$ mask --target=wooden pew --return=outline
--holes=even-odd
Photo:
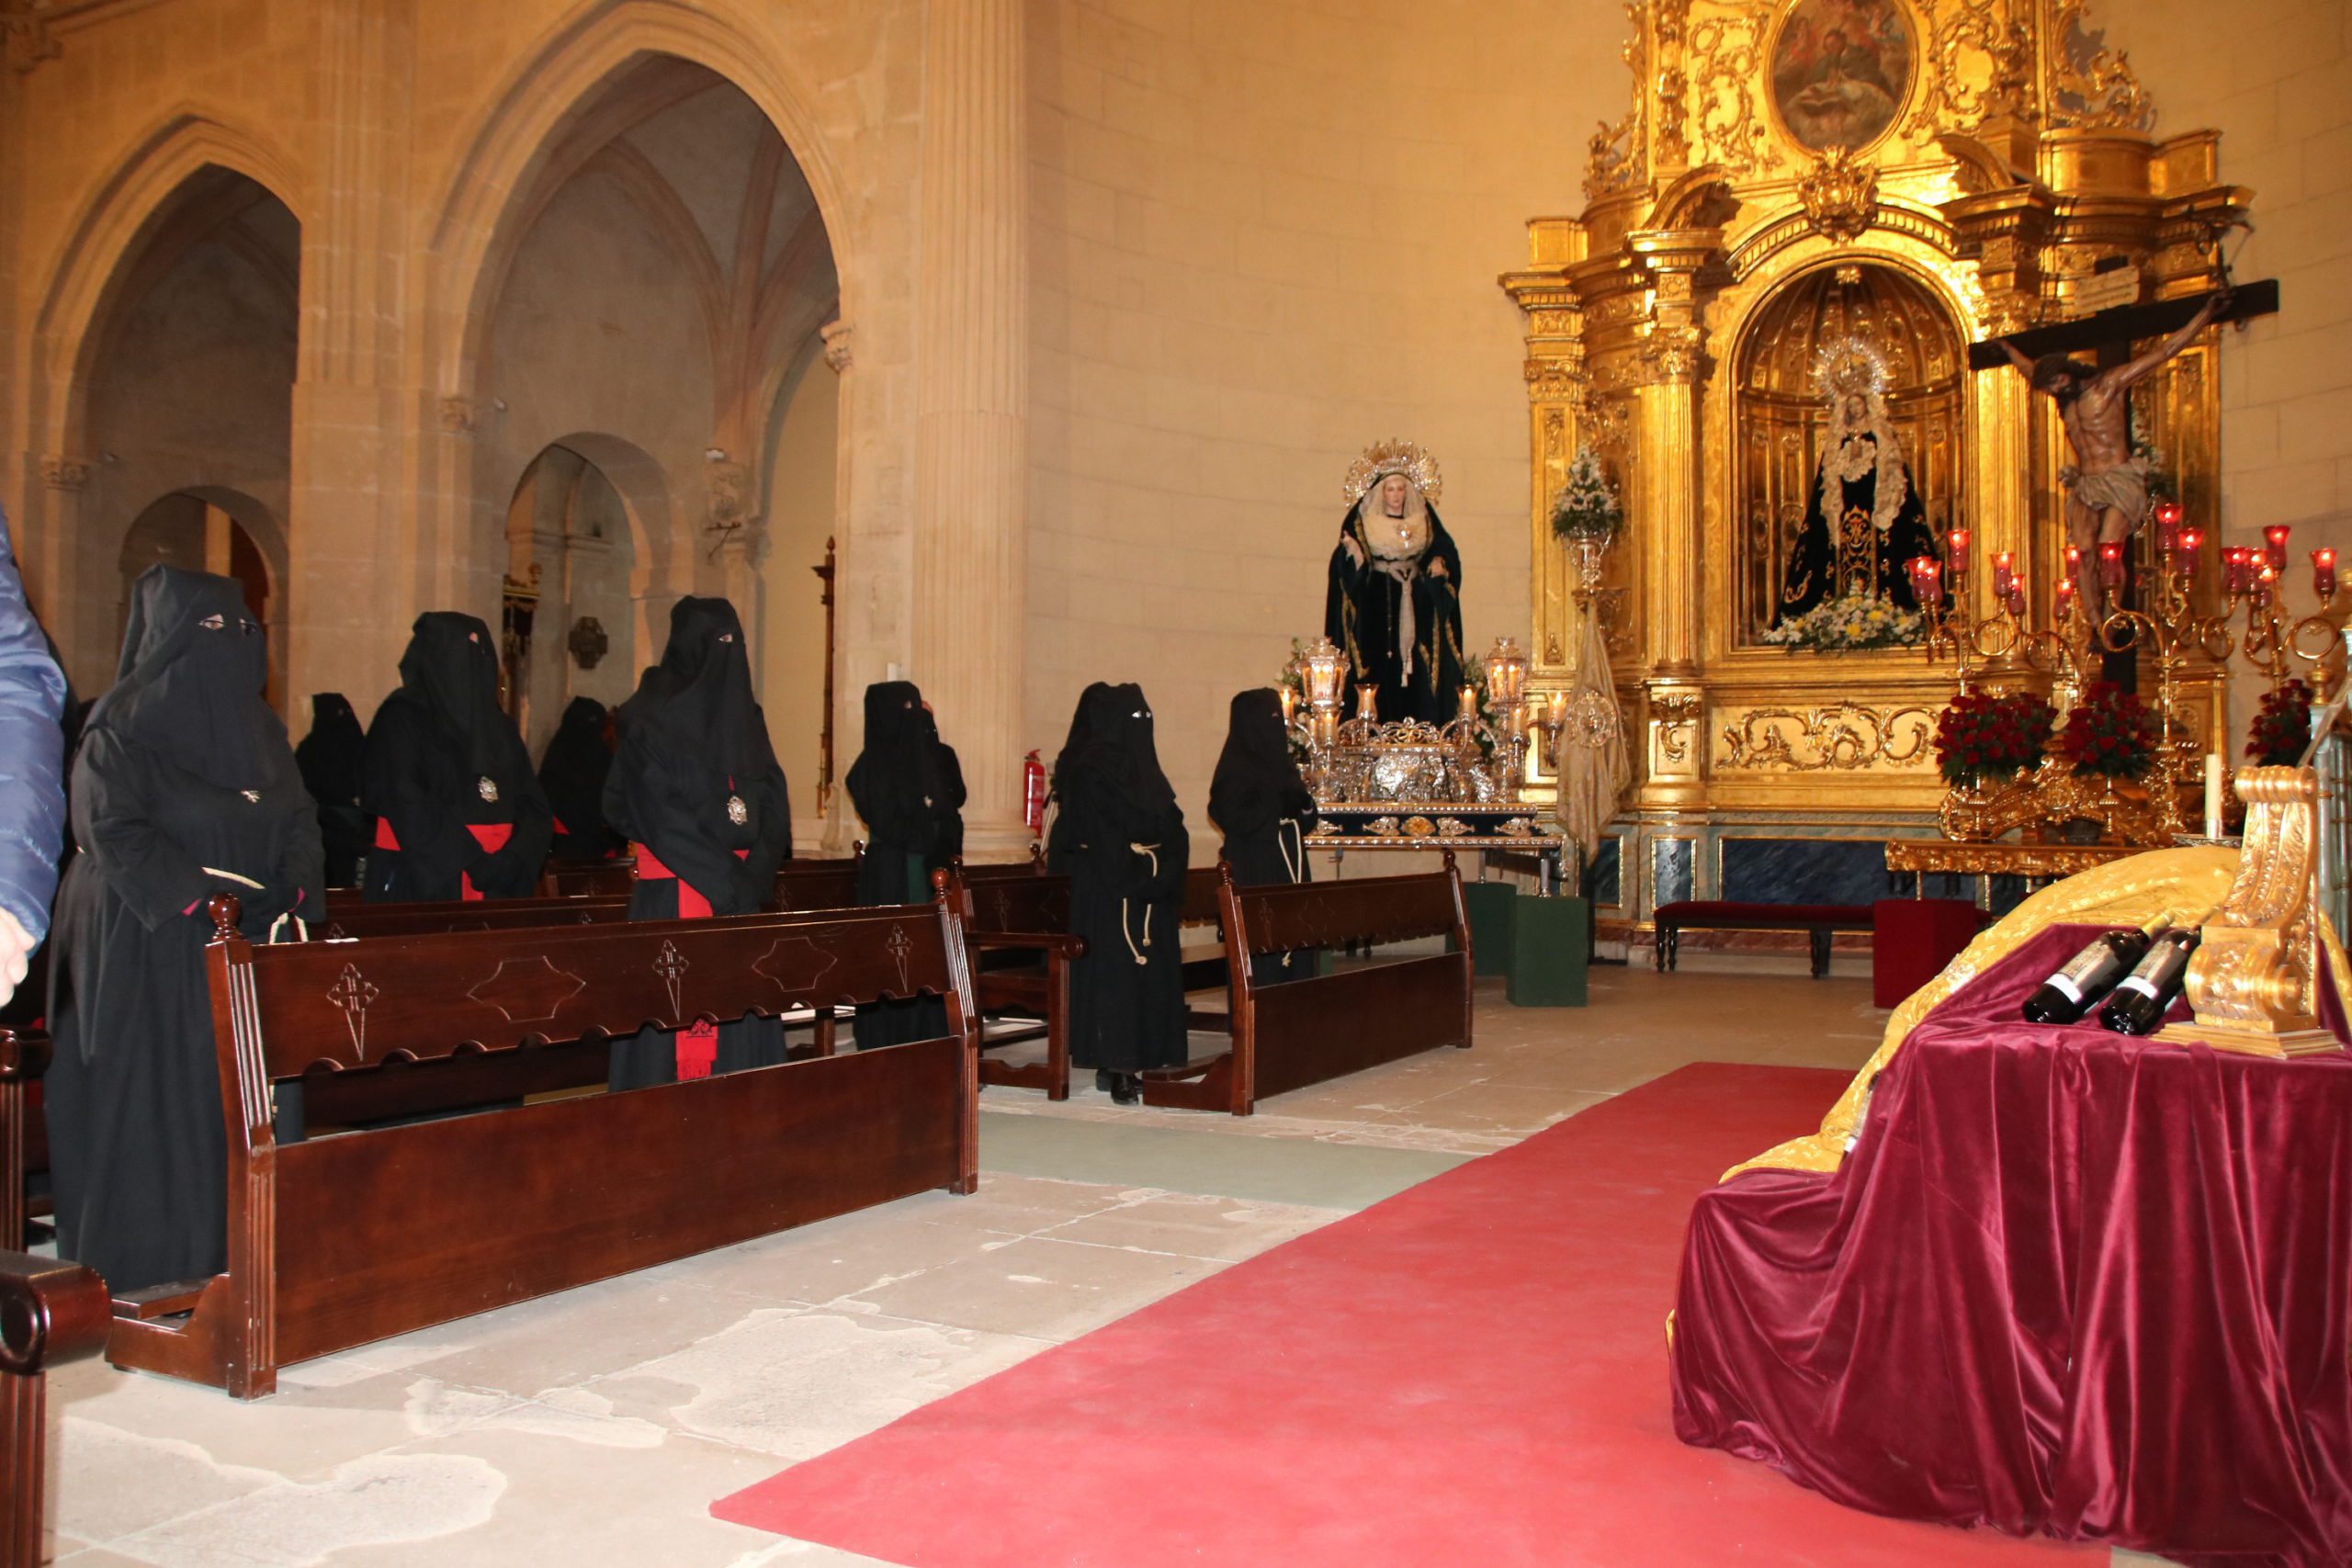
[[[27,1228],[32,1209],[26,1186],[28,1173],[47,1168],[47,1153],[38,1109],[31,1102],[32,1089],[45,1072],[52,1051],[49,1036],[37,1029],[0,1029],[0,1251],[20,1251],[27,1244]]]
[[[542,897],[573,897],[618,895],[627,897],[634,884],[634,857],[625,857],[582,864],[551,863],[540,874],[539,893]],[[864,852],[863,841],[854,843],[851,855],[844,859],[803,858],[786,861],[779,867],[779,880],[791,874],[807,873],[823,875],[845,875],[853,886],[858,862]]]
[[[1042,1021],[982,1032],[978,1080],[984,1084],[1044,1089],[1050,1100],[1066,1100],[1069,1092],[1068,1023],[1069,965],[1085,955],[1085,941],[1069,933],[1069,890],[1067,877],[1046,875],[1035,857],[1030,864],[952,867],[936,874],[965,927],[967,944],[974,955],[976,1004],[981,1019],[1009,1011]],[[988,1053],[1040,1039],[1047,1043],[1045,1062],[1010,1064]]]
[[[962,927],[943,901],[929,905],[629,924],[594,924],[255,947],[236,933],[234,901],[216,898],[207,964],[229,1143],[227,1272],[118,1297],[107,1358],[118,1365],[221,1386],[240,1399],[270,1394],[284,1365],[936,1188],[968,1193],[977,1187],[977,1023]],[[271,1088],[315,1066],[357,1075],[394,1062],[474,1056],[493,1063],[657,1027],[919,994],[943,996],[950,1032],[942,1038],[620,1093],[599,1093],[277,1145],[272,1133]]]
[[[1070,965],[1085,957],[1085,942],[1069,933],[1069,878],[1046,871],[1041,852],[1034,849],[1028,863],[956,867],[957,907],[965,915],[967,942],[975,953],[977,991],[982,1018],[1010,1011],[1040,1022],[984,1032],[980,1074],[983,1084],[1044,1089],[1051,1100],[1067,1100],[1069,1089],[1068,1014]],[[1222,920],[1216,868],[1189,869],[1179,928],[1216,925]],[[1226,984],[1222,948],[1184,964],[1187,991]],[[1048,1055],[1043,1063],[1011,1064],[989,1055],[989,1052],[1044,1039]],[[1188,1009],[1187,1028],[1222,1032],[1228,1028],[1227,1011]]]
[[[1229,972],[1232,1041],[1227,1051],[1143,1075],[1145,1103],[1169,1108],[1221,1110],[1247,1116],[1261,1099],[1443,1045],[1468,1048],[1472,1036],[1472,951],[1457,868],[1449,852],[1442,873],[1258,887],[1237,887],[1227,865],[1218,868]],[[1385,961],[1261,987],[1252,985],[1248,959],[1255,954],[1441,937],[1450,942],[1444,953]]]
[[[110,1318],[107,1288],[97,1274],[78,1265],[0,1248],[0,1568],[34,1568],[46,1560],[42,1552],[47,1460],[46,1369],[96,1353],[106,1341]]]

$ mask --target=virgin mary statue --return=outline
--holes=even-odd
[[[1464,678],[1460,600],[1462,568],[1459,553],[1433,507],[1442,485],[1434,459],[1413,443],[1388,441],[1372,446],[1349,470],[1342,491],[1351,504],[1329,566],[1325,634],[1347,654],[1350,712],[1357,688],[1374,686],[1377,716],[1385,723],[1408,718],[1441,724],[1455,716]]]
[[[1798,617],[1829,599],[1884,599],[1905,611],[1917,608],[1905,565],[1916,557],[1936,555],[1935,542],[1885,404],[1888,367],[1877,348],[1863,338],[1850,337],[1825,345],[1815,366],[1815,381],[1827,399],[1829,415],[1816,477],[1803,524],[1786,563],[1772,624]]]

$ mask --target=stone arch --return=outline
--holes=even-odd
[[[27,380],[30,447],[71,457],[81,457],[82,422],[86,412],[86,362],[123,281],[126,262],[135,256],[175,197],[209,167],[243,175],[274,196],[300,219],[305,208],[300,166],[269,137],[197,106],[182,104],[159,116],[117,159],[112,173],[93,189],[49,266],[28,338],[32,362]]]
[[[436,259],[424,276],[419,312],[428,382],[447,396],[470,396],[482,338],[494,310],[503,258],[529,229],[529,212],[517,210],[554,159],[566,132],[594,108],[603,89],[635,66],[666,56],[699,66],[740,89],[767,118],[808,182],[824,226],[847,315],[863,275],[857,263],[845,186],[814,117],[818,92],[739,17],[740,5],[722,0],[688,5],[680,0],[587,0],[486,99],[490,106],[461,140],[467,150],[425,209],[433,215],[428,253]]]

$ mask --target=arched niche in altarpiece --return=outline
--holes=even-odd
[[[1939,536],[1962,515],[1960,498],[1964,469],[1963,345],[1960,325],[1926,287],[1896,268],[1874,263],[1842,263],[1804,272],[1778,285],[1752,314],[1738,344],[1732,389],[1733,501],[1736,645],[1750,647],[1771,622],[1794,541],[1820,478],[1822,448],[1828,426],[1828,400],[1815,381],[1823,348],[1850,337],[1874,345],[1889,367],[1886,408],[1931,529]]]

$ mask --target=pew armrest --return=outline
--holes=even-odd
[[[0,1372],[29,1377],[40,1374],[47,1367],[85,1358],[104,1348],[112,1321],[111,1303],[104,1281],[95,1271],[76,1264],[0,1249]]]
[[[47,1035],[37,1031],[22,1031],[0,1028],[0,1083],[25,1081],[40,1078],[45,1072],[52,1057],[51,1042]]]

